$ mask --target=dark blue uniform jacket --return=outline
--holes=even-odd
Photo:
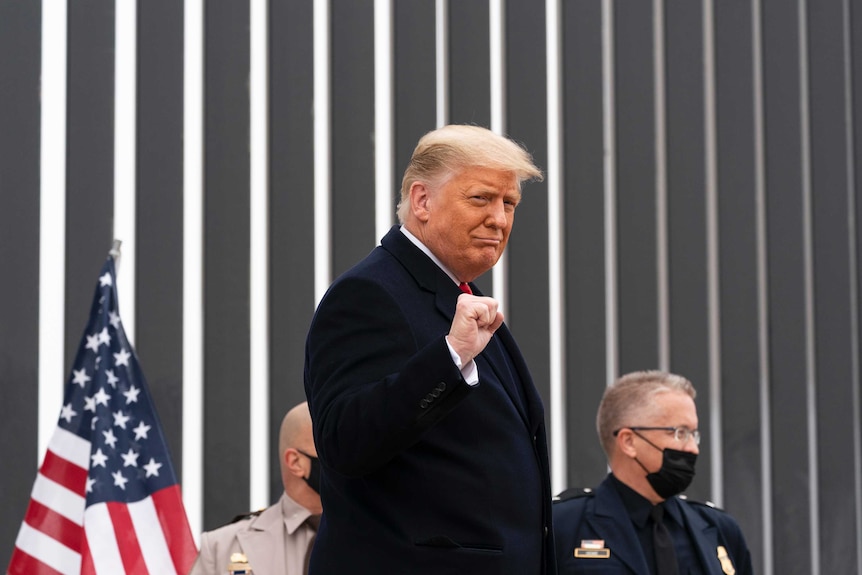
[[[628,513],[619,494],[612,484],[610,475],[597,489],[553,503],[555,542],[559,575],[589,574],[648,575],[650,571]],[[752,575],[751,557],[740,527],[730,515],[712,506],[677,498],[687,529],[700,560],[699,570],[693,573]],[[610,552],[578,552],[587,557],[576,557],[575,550],[601,540],[602,548]]]

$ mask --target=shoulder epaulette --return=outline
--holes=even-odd
[[[593,488],[568,488],[553,498],[554,503],[582,497],[588,497],[593,496],[594,492]]]
[[[247,519],[254,517],[261,514],[265,509],[264,508],[235,516],[229,523],[230,524]]]
[[[692,505],[702,506],[721,511],[724,509],[719,508],[714,502],[710,501],[699,501],[689,498],[686,495],[682,494],[676,497],[681,500]]]

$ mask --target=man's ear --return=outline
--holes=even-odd
[[[419,221],[426,222],[429,217],[429,208],[428,204],[430,197],[430,191],[425,183],[420,181],[414,181],[410,187],[409,194],[411,210],[413,214]]]
[[[298,477],[305,477],[305,471],[301,464],[301,456],[297,450],[293,448],[287,448],[283,455],[285,467],[289,472],[291,474]]]
[[[629,457],[636,458],[637,452],[634,442],[634,433],[630,429],[622,428],[615,437],[617,450]]]

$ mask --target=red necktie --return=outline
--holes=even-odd
[[[473,293],[469,285],[465,282],[461,282],[459,285],[460,290],[465,293],[467,294],[471,294],[472,295]]]

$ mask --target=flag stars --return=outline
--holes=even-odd
[[[101,344],[109,345],[111,340],[111,336],[109,334],[107,327],[104,327],[98,335],[98,343]]]
[[[113,370],[106,370],[106,374],[108,383],[115,389],[116,389],[116,385],[118,381],[119,383],[119,379],[113,372]]]
[[[143,438],[144,439],[148,439],[148,432],[152,426],[146,425],[142,420],[137,427],[133,430],[135,434],[135,440],[138,441]]]
[[[79,370],[73,370],[73,383],[78,384],[83,389],[87,382],[91,380],[91,377],[87,375],[85,367]]]
[[[60,418],[65,419],[67,423],[71,423],[72,418],[79,414],[72,409],[72,404],[70,403],[63,406],[61,410]]]
[[[118,439],[114,434],[112,429],[108,429],[107,431],[101,431],[105,439],[105,443],[112,448],[116,448],[116,443]]]
[[[96,402],[94,397],[89,396],[85,396],[84,401],[84,411],[92,411],[94,414],[96,410]]]
[[[123,490],[125,490],[125,484],[129,481],[123,475],[121,471],[118,471],[111,474],[114,480],[114,486],[120,487]]]
[[[86,482],[86,493],[90,493],[94,490],[92,488],[96,481],[96,480],[90,477],[87,477]]]
[[[98,448],[96,452],[92,456],[91,454],[91,459],[93,462],[92,466],[95,467],[101,466],[102,467],[106,467],[105,463],[109,457],[102,452],[101,448]]]
[[[127,453],[121,455],[124,462],[124,467],[132,466],[137,467],[138,466],[137,461],[139,454],[135,452],[130,448]]]
[[[105,274],[99,277],[100,288],[101,287],[103,287],[112,285],[112,278],[110,274],[111,273],[105,273]]]
[[[114,426],[122,427],[122,429],[126,429],[126,423],[129,421],[130,417],[125,415],[121,410],[117,410],[119,411],[113,413],[114,422]]]
[[[123,394],[126,398],[126,403],[127,405],[133,402],[138,402],[138,396],[141,390],[132,385],[128,391],[123,392]]]
[[[150,458],[149,462],[142,468],[146,471],[146,477],[150,477],[153,476],[158,477],[160,467],[162,467],[162,463],[157,463],[154,458]]]
[[[128,361],[131,355],[126,349],[122,349],[119,353],[114,353],[113,355],[115,359],[115,365],[119,366],[123,365],[128,366]]]
[[[114,311],[110,311],[112,312],[109,312],[109,323],[116,329],[118,329],[120,322],[120,317],[118,313]]]
[[[101,405],[108,406],[108,401],[110,400],[110,396],[105,392],[104,388],[100,388],[98,392],[93,396],[95,401],[96,405]]]
[[[90,349],[94,352],[97,352],[100,343],[98,334],[95,334],[86,336],[87,342],[85,346],[86,349]]]

